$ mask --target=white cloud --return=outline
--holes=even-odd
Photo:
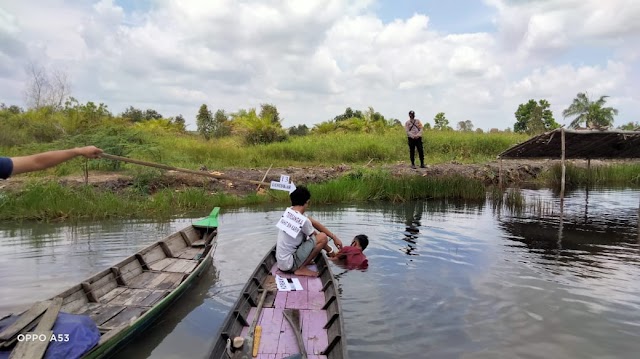
[[[147,10],[133,13],[109,0],[82,3],[54,0],[25,5],[20,2],[5,3],[0,10],[0,76],[5,86],[0,89],[1,102],[21,104],[26,75],[23,68],[30,61],[67,70],[73,81],[73,96],[83,101],[105,102],[117,114],[129,106],[155,109],[168,117],[182,113],[193,126],[195,113],[202,103],[229,111],[272,103],[278,107],[288,126],[304,123],[309,125],[335,117],[347,107],[366,109],[369,105],[389,117],[404,119],[410,107],[424,120],[430,121],[437,112],[445,112],[452,123],[466,119],[483,128],[512,126],[515,107],[531,98],[547,98],[558,112],[578,92],[587,92],[620,98],[621,114],[638,117],[637,95],[633,92],[638,76],[640,2],[620,0],[605,2],[587,0],[529,1],[485,0],[495,11],[496,30],[479,33],[442,33],[430,28],[431,14],[419,13],[384,23],[373,1],[321,0],[308,1],[274,0],[264,2],[223,0],[182,2],[162,0]]]

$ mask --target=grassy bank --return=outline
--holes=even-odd
[[[183,190],[164,189],[149,195],[134,186],[118,193],[89,186],[72,187],[62,186],[56,183],[45,183],[36,180],[19,193],[5,193],[0,195],[0,220],[16,220],[27,219],[44,220],[126,218],[166,218],[181,213],[198,210],[207,210],[215,206],[233,207],[269,203],[280,203],[284,206],[288,205],[288,193],[281,191],[270,191],[265,194],[253,194],[241,197],[228,195],[221,193],[212,194],[204,188],[191,188]],[[309,185],[314,203],[350,203],[375,200],[402,201],[421,198],[437,198],[458,199],[472,201],[485,201],[485,189],[481,182],[460,177],[427,178],[419,176],[397,178],[388,173],[377,171],[357,171],[349,175],[326,183]]]
[[[408,149],[403,129],[393,128],[382,134],[362,133],[345,133],[315,134],[290,138],[284,142],[248,146],[238,137],[231,136],[207,141],[195,135],[140,129],[119,130],[116,135],[107,130],[88,136],[43,144],[8,147],[0,147],[0,154],[7,156],[25,155],[47,150],[94,144],[109,153],[136,159],[162,163],[172,166],[196,170],[202,166],[212,169],[223,170],[227,168],[267,168],[272,164],[276,167],[299,166],[330,166],[342,164],[359,165],[373,160],[376,164],[408,161]],[[527,139],[525,135],[509,133],[483,133],[432,130],[425,132],[424,143],[426,162],[431,164],[455,161],[462,163],[480,163],[495,159],[497,154],[515,144]],[[79,158],[45,172],[35,173],[31,176],[41,176],[47,174],[65,175],[81,172],[85,161]],[[139,166],[104,160],[92,160],[88,162],[89,170],[130,170]]]
[[[589,185],[593,186],[614,185],[640,185],[640,163],[629,163],[623,164],[619,163],[603,166],[591,166],[590,170],[585,167],[578,166],[569,163],[566,165],[565,182],[566,188],[570,188],[581,187]],[[551,188],[560,188],[561,184],[562,172],[561,164],[556,164],[539,179]]]

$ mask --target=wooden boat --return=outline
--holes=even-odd
[[[30,341],[24,339],[26,334],[35,327],[34,333],[44,333],[49,335],[59,312],[89,316],[95,325],[92,329],[97,340],[96,325],[99,332],[99,342],[80,354],[84,358],[99,358],[112,354],[135,335],[144,330],[188,288],[212,262],[211,251],[216,242],[219,209],[217,206],[209,216],[141,250],[109,268],[66,290],[49,300],[37,303],[30,309],[20,315],[17,320],[0,332],[0,348],[13,348],[10,358],[42,358],[50,340]]]
[[[275,359],[291,357],[340,359],[347,358],[346,343],[337,284],[323,254],[319,255],[315,261],[316,270],[320,273],[319,277],[307,277],[284,273],[276,268],[275,245],[262,260],[244,287],[239,298],[227,316],[216,338],[209,357],[213,359],[232,358],[249,358],[253,357]],[[277,288],[276,275],[290,282],[294,278],[298,279],[303,289],[295,291],[281,291]],[[233,346],[237,340],[236,346],[243,342],[241,349]]]

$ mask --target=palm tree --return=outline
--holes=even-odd
[[[569,125],[570,128],[577,128],[580,124],[584,123],[586,127],[607,127],[611,126],[614,120],[613,116],[618,114],[618,110],[611,107],[602,107],[605,105],[607,96],[601,96],[598,101],[593,102],[588,97],[586,93],[578,93],[572,104],[566,109],[562,113],[564,117],[577,116]]]

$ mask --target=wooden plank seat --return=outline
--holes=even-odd
[[[183,259],[198,260],[202,254],[203,250],[203,248],[194,248],[188,247],[180,253],[177,257],[181,259]]]
[[[76,314],[89,315],[102,332],[115,328],[132,319],[139,317],[152,307],[150,306],[131,306],[104,304],[94,303],[90,303],[83,312],[80,312]]]
[[[170,290],[175,289],[182,281],[185,276],[183,273],[149,271],[145,271],[128,281],[127,288],[153,289]]]
[[[165,258],[158,261],[152,263],[148,263],[150,270],[169,272],[184,273],[189,273],[193,271],[199,262],[196,260],[192,260],[176,258]]]
[[[151,306],[153,305],[169,293],[169,291],[148,289],[136,289],[122,287],[112,290],[113,294],[109,293],[102,298],[101,297],[101,302],[109,305],[138,306]]]
[[[105,329],[112,329],[120,326],[125,323],[130,322],[134,319],[139,317],[151,308],[149,307],[125,307],[125,309],[121,311],[110,319],[101,324],[100,326]]]
[[[110,305],[97,303],[89,303],[78,311],[77,314],[86,315],[90,316],[97,326],[100,326],[123,311],[126,307],[121,305],[117,306]]]

